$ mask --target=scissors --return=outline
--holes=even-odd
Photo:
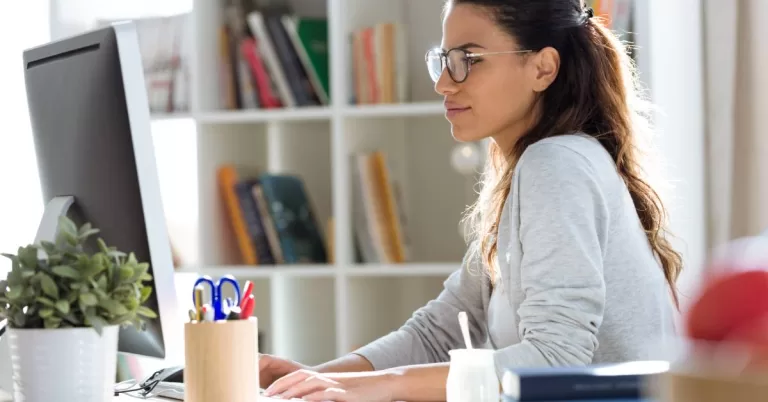
[[[241,294],[239,285],[235,278],[231,275],[225,275],[215,282],[213,280],[210,276],[204,275],[197,279],[193,287],[193,303],[196,302],[195,297],[194,288],[203,283],[208,284],[211,289],[211,305],[214,310],[214,320],[221,320],[226,319],[227,313],[223,305],[225,301],[222,297],[222,288],[225,283],[230,283],[235,292],[235,300],[240,300]],[[228,311],[230,306],[226,306]]]

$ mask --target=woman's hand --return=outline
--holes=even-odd
[[[283,399],[298,398],[311,401],[366,401],[370,402],[383,401],[390,402],[393,398],[393,381],[394,376],[390,373],[381,371],[342,373],[320,373],[306,369],[299,369],[277,380],[266,389],[266,396],[278,396]]]
[[[294,361],[266,354],[259,354],[259,377],[260,382],[259,384],[261,388],[267,388],[277,380],[282,377],[297,370],[308,369],[310,368]]]

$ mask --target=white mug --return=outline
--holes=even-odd
[[[450,365],[446,386],[447,402],[498,402],[500,398],[500,386],[495,367],[494,356],[494,349],[456,349],[449,351]]]

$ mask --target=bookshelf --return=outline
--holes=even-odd
[[[267,351],[312,365],[344,354],[400,326],[414,310],[436,296],[448,275],[459,268],[465,247],[459,231],[459,221],[466,205],[472,202],[472,180],[451,168],[450,155],[455,144],[444,116],[440,97],[434,92],[423,62],[426,49],[440,43],[443,0],[294,0],[287,2],[295,16],[328,19],[330,101],[326,104],[268,109],[227,109],[221,97],[219,30],[222,25],[224,0],[184,0],[190,19],[190,110],[153,113],[153,125],[181,121],[193,123],[189,138],[195,142],[193,179],[195,212],[188,219],[196,224],[184,235],[195,239],[194,254],[185,256],[186,264],[179,268],[179,275],[191,273],[219,276],[229,273],[254,282],[257,295],[257,311]],[[224,163],[262,172],[296,175],[302,179],[322,236],[326,239],[326,222],[333,216],[332,261],[306,264],[243,265],[226,218],[215,170]],[[374,150],[385,152],[391,177],[397,183],[401,194],[398,204],[405,216],[410,260],[400,263],[383,262],[359,263],[355,257],[355,190],[351,154]],[[355,104],[350,101],[355,92],[352,33],[381,22],[397,22],[409,38],[397,49],[404,56],[405,102],[378,104]],[[655,54],[650,55],[650,17],[667,11],[642,4],[637,7],[632,25],[637,34],[639,64],[644,78],[658,80],[665,70]],[[659,56],[685,63],[688,53],[667,51]],[[161,163],[179,157],[169,153],[157,156]],[[669,114],[687,107],[673,103]],[[148,4],[144,15],[157,15]],[[683,121],[693,114],[679,113],[678,119]],[[156,138],[167,134],[155,131]],[[70,33],[60,27],[55,32]],[[670,16],[664,24],[673,24]]]

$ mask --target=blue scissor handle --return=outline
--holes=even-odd
[[[221,278],[215,283],[210,276],[204,275],[197,279],[193,287],[193,303],[194,301],[194,290],[199,284],[204,283],[210,286],[211,290],[211,304],[214,310],[214,320],[226,319],[226,315],[223,308],[223,302],[221,295],[221,288],[225,283],[229,283],[234,289],[237,301],[241,299],[241,294],[239,285],[235,278],[231,275],[226,275]]]
[[[241,299],[241,293],[239,285],[236,279],[231,275],[226,275],[219,279],[217,284],[218,302],[219,304],[216,310],[217,319],[226,319],[226,315],[223,308],[224,301],[221,297],[221,289],[224,284],[227,283],[231,284],[235,292],[235,305],[237,305]]]
[[[192,295],[193,301],[193,305],[196,301],[195,298],[195,288],[202,283],[209,285],[211,289],[211,303],[213,304],[215,300],[216,294],[216,290],[214,282],[210,276],[205,275],[200,277],[196,280],[193,286],[193,291]],[[202,305],[202,300],[201,303]]]

